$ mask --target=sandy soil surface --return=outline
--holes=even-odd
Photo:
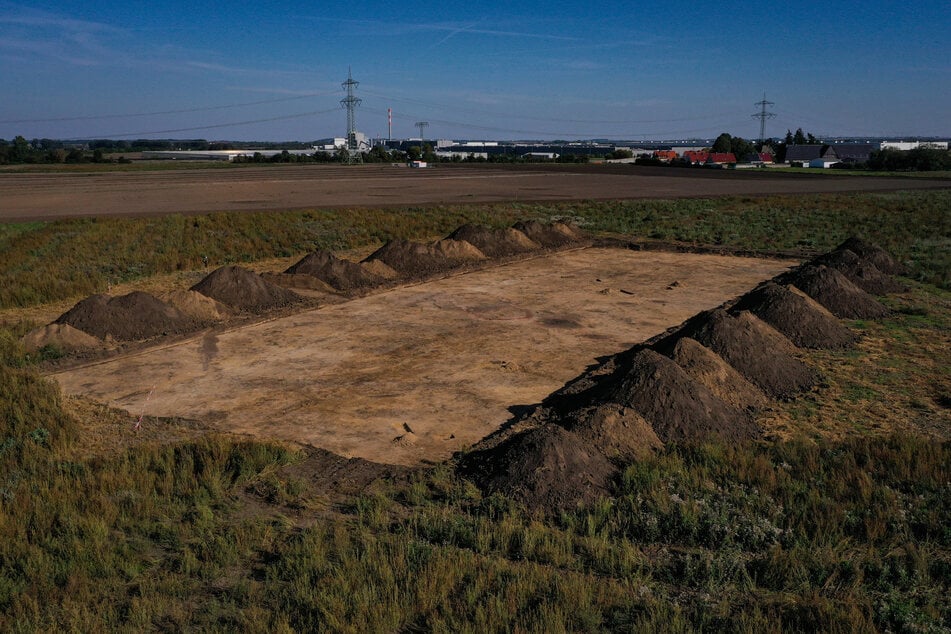
[[[910,189],[951,187],[951,180],[792,174],[770,174],[768,170],[697,170],[622,166],[530,166],[520,169],[481,167],[439,167],[420,171],[386,164],[361,166],[291,166],[86,173],[0,173],[0,221],[111,215],[136,215],[306,208],[513,201],[548,201],[779,194]]]
[[[549,255],[417,285],[409,285],[346,302],[216,334],[206,333],[185,341],[53,375],[68,394],[85,396],[128,410],[131,416],[177,416],[195,419],[224,430],[309,443],[346,455],[399,464],[445,459],[454,451],[472,444],[503,424],[519,406],[534,404],[594,363],[597,357],[624,349],[748,289],[792,265],[790,261],[591,248]]]

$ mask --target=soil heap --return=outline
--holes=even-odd
[[[57,319],[54,323],[68,325],[101,339],[111,337],[118,341],[130,341],[147,339],[165,334],[180,333],[199,328],[202,324],[155,297],[142,291],[134,291],[125,295],[114,297],[103,294],[93,295],[81,301]]]
[[[190,289],[220,302],[238,311],[257,313],[288,306],[301,302],[303,298],[295,293],[267,281],[256,273],[237,266],[226,266],[215,270]]]
[[[796,348],[790,340],[754,315],[747,311],[742,311],[734,316],[719,308],[702,314],[690,320],[678,331],[657,345],[659,350],[666,351],[672,349],[680,337],[690,337],[714,351],[749,381],[774,398],[787,399],[813,386],[816,378],[813,372],[802,362],[795,358]]]
[[[872,296],[855,285],[838,270],[821,265],[816,266],[808,264],[774,278],[779,282],[794,285],[822,305],[837,317],[847,319],[861,319],[882,317],[888,314],[888,309]]]
[[[559,248],[583,239],[581,232],[566,224],[558,222],[546,224],[536,220],[521,221],[514,224],[513,228],[524,234],[531,240],[545,248]]]
[[[449,239],[466,241],[474,246],[490,258],[503,258],[540,249],[541,245],[531,240],[523,233],[512,227],[496,229],[470,224],[464,224],[448,236]]]
[[[737,440],[755,437],[760,434],[748,412],[732,408],[718,398],[705,386],[695,381],[674,361],[649,349],[641,349],[630,359],[630,368],[608,394],[607,400],[634,409],[648,421],[661,442],[696,440],[713,435],[730,440]]]
[[[455,240],[442,240],[434,244],[426,244],[400,239],[396,239],[388,242],[364,260],[368,264],[378,260],[397,272],[402,277],[413,279],[425,277],[448,270],[466,263],[485,259],[485,255],[475,247],[467,242]]]
[[[652,451],[661,448],[663,444],[652,427],[641,414],[632,408],[615,403],[604,403],[572,411],[558,421],[560,425],[584,439],[602,452],[610,459],[633,460],[645,457]]]
[[[767,282],[742,297],[733,307],[734,311],[748,310],[784,335],[798,347],[836,349],[847,347],[856,341],[857,337],[830,312],[794,286],[780,285],[773,282]]]
[[[877,267],[881,272],[891,275],[908,275],[908,268],[899,263],[884,249],[877,245],[865,241],[857,237],[853,236],[844,241],[836,250],[850,250],[862,258],[869,261]]]
[[[692,338],[684,337],[677,341],[671,352],[670,356],[693,380],[707,388],[712,394],[731,407],[741,410],[757,410],[767,405],[768,399],[760,389],[751,383],[721,357]]]
[[[862,258],[849,249],[841,248],[810,260],[809,264],[816,265],[823,265],[839,271],[855,285],[864,291],[873,295],[882,295],[906,290],[905,286],[880,270],[872,261]]]
[[[488,493],[500,493],[512,497],[533,509],[548,511],[570,510],[579,504],[590,503],[607,494],[616,469],[604,454],[580,436],[558,425],[550,423],[512,436],[494,447],[465,455],[459,466],[462,473],[476,482]]]
[[[286,270],[285,274],[303,274],[315,277],[337,290],[348,291],[375,286],[385,282],[383,278],[371,272],[358,263],[336,257],[331,253],[321,249],[309,254]]]

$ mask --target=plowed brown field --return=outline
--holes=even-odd
[[[37,173],[10,171],[0,173],[0,221],[39,220],[69,217],[337,207],[369,207],[426,204],[478,203],[510,201],[550,201],[696,197],[892,190],[951,187],[951,180],[841,176],[806,172],[802,174],[772,173],[768,170],[717,170],[588,165],[584,166],[446,167],[418,170],[388,165],[372,165],[347,167],[311,165],[146,171],[74,173]]]

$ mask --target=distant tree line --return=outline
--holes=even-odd
[[[928,148],[918,148],[906,151],[886,149],[873,153],[866,165],[867,169],[875,171],[936,171],[951,170],[951,153],[947,150]]]

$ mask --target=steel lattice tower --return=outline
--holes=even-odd
[[[775,114],[766,110],[767,106],[773,106],[775,104],[766,100],[766,96],[764,92],[763,98],[760,102],[756,102],[754,105],[760,106],[760,112],[751,115],[752,118],[758,118],[760,121],[760,131],[759,140],[761,145],[765,142],[765,124],[767,119],[770,119],[776,116]]]
[[[358,98],[354,95],[354,90],[360,83],[352,79],[352,73],[348,66],[348,79],[340,85],[346,90],[347,96],[339,102],[347,111],[347,139],[346,148],[348,152],[347,163],[350,164],[362,162],[356,137],[355,116],[355,110],[362,103],[362,99]]]
[[[429,122],[425,121],[421,121],[414,123],[415,127],[419,128],[420,134],[420,149],[422,153],[425,143],[425,134],[424,132],[425,128],[429,126]]]

